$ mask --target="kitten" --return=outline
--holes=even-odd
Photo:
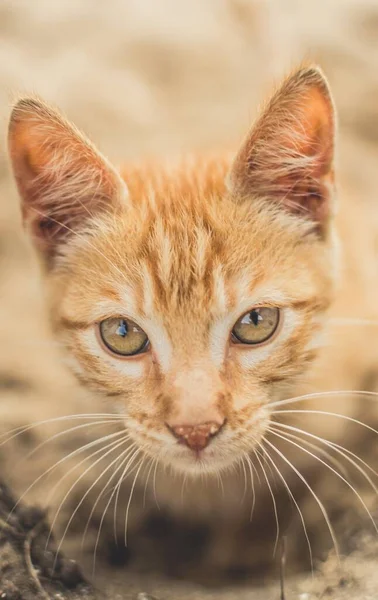
[[[41,259],[50,318],[56,338],[65,346],[72,372],[90,393],[91,412],[113,416],[105,432],[118,434],[103,461],[113,461],[101,482],[114,492],[99,499],[102,512],[109,497],[125,512],[141,510],[143,492],[186,521],[210,520],[229,541],[234,523],[241,523],[245,537],[258,538],[258,555],[243,557],[245,563],[265,561],[264,538],[271,557],[277,520],[280,526],[297,511],[299,527],[324,516],[324,502],[309,489],[316,480],[325,483],[327,472],[340,481],[340,462],[353,469],[354,458],[319,442],[316,435],[347,447],[346,436],[360,438],[351,422],[362,406],[352,395],[322,394],[327,391],[360,389],[361,378],[376,371],[378,348],[363,326],[340,329],[335,318],[377,319],[378,309],[369,290],[377,288],[373,247],[368,215],[346,199],[336,217],[334,162],[336,115],[328,84],[318,67],[303,67],[286,79],[270,100],[235,156],[192,157],[167,166],[158,162],[127,166],[119,173],[73,125],[38,99],[22,98],[13,109],[9,129],[9,153],[21,200],[23,222]],[[319,414],[275,412],[305,409],[303,402],[279,403],[307,391],[320,393],[311,399],[310,409],[345,414],[346,420]],[[252,505],[260,517],[249,524]],[[309,510],[301,497],[306,495],[314,501]],[[213,564],[227,562],[214,551]],[[325,495],[338,489],[333,480]],[[121,486],[129,470],[133,475]]]

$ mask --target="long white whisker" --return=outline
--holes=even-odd
[[[87,423],[75,426],[66,430],[57,433],[51,436],[36,446],[27,456],[22,459],[24,461],[28,460],[34,455],[43,447],[50,442],[70,433],[80,430],[89,426],[106,425],[113,422],[118,424],[121,421],[118,419],[114,419],[114,421],[107,420],[95,421],[91,423]]]
[[[272,414],[313,414],[311,415],[317,414],[325,416],[330,416],[348,421],[361,426],[369,430],[378,436],[378,431],[372,427],[365,423],[359,420],[349,416],[338,413],[314,409],[285,409],[283,410],[272,411]]]
[[[129,439],[125,432],[117,432],[118,435],[106,436],[106,439],[100,438],[89,443],[75,451],[66,457],[62,458],[54,467],[63,462],[69,457],[73,457],[82,452],[98,445],[104,441],[113,440],[108,444],[99,448],[89,455],[84,457],[80,462],[73,465],[69,470],[65,472],[61,479],[60,478],[50,491],[46,503],[48,505],[59,487],[71,474],[82,466],[86,462],[93,459],[97,455],[102,453],[106,450],[115,446],[119,443],[119,439],[112,439],[114,438],[118,438],[123,435],[122,439]]]
[[[329,464],[327,463],[319,457],[296,442],[292,440],[285,435],[276,431],[270,429],[271,433],[277,437],[293,445],[307,454],[319,462],[326,467],[348,486],[356,496],[367,513],[373,525],[376,532],[378,533],[378,527],[370,511],[365,502],[359,493],[349,481],[340,473]]]
[[[276,524],[276,535],[273,552],[273,557],[275,556],[279,539],[280,529],[278,514],[276,500],[266,472],[261,460],[260,461],[259,454],[257,447],[254,451],[254,453],[259,464],[263,474],[269,490],[272,501],[275,518]],[[259,442],[259,448],[261,445]]]
[[[272,478],[273,483],[275,483],[275,472],[274,472],[270,463],[271,462],[268,462],[265,455],[263,453],[262,457],[267,467]]]
[[[145,455],[143,455],[139,466],[137,470],[134,478],[129,496],[129,498],[126,509],[125,518],[124,538],[125,546],[127,546],[127,534],[128,520],[131,503],[134,491],[136,485],[137,479],[144,463],[145,457]]]
[[[93,515],[99,502],[103,496],[111,482],[115,477],[124,464],[127,460],[129,456],[133,451],[135,447],[135,444],[133,444],[127,448],[119,455],[118,460],[122,462],[117,466],[104,485],[95,502],[92,508],[89,516],[86,523],[86,526],[83,533],[81,547],[83,548],[89,525]]]
[[[241,505],[244,503],[247,493],[248,484],[247,479],[247,475],[245,465],[245,460],[244,456],[242,456],[239,461],[239,462],[241,465],[243,473],[244,484],[244,488],[243,493],[241,500]]]
[[[99,438],[71,452],[56,462],[35,479],[21,495],[16,502],[8,516],[8,520],[25,497],[43,478],[48,476],[51,472],[57,468],[67,460],[97,445],[115,438],[126,432],[116,432],[100,438]],[[89,457],[85,457],[85,459],[65,473],[58,483],[49,494],[46,503],[48,504],[58,485],[62,483],[70,474],[74,470],[84,462],[93,456],[93,454]],[[104,448],[100,448],[99,452],[105,449]]]
[[[55,571],[56,562],[60,551],[64,541],[66,535],[72,522],[80,507],[83,503],[91,491],[97,484],[100,480],[113,466],[119,460],[119,456],[111,461],[109,465],[105,468],[91,485],[82,497],[79,502],[76,506],[67,523],[57,548],[54,562],[53,571]],[[99,462],[104,458],[111,452],[115,450],[126,441],[121,441],[119,445],[109,451],[99,459],[95,462]],[[90,467],[93,468],[96,463]],[[81,479],[79,478],[76,483]]]
[[[283,400],[273,402],[268,405],[270,408],[278,406],[282,406],[295,403],[302,401],[320,398],[324,397],[353,396],[363,396],[372,399],[377,399],[378,395],[378,392],[369,391],[363,390],[333,390],[326,392],[314,392],[298,396]]]
[[[222,496],[223,499],[225,495],[225,492],[222,478],[221,473],[217,472],[216,474],[217,480],[218,485],[220,490],[221,490]],[[202,472],[201,475],[202,476],[203,476]]]
[[[115,541],[117,541],[117,512],[120,492],[122,484],[126,477],[130,467],[134,463],[136,458],[140,452],[140,450],[138,447],[132,454],[127,463],[123,471],[115,488],[115,499],[114,512],[113,525],[114,531]]]
[[[275,453],[279,455],[282,459],[294,472],[304,484],[310,492],[313,497],[318,505],[322,513],[328,528],[334,547],[337,559],[340,564],[340,557],[337,540],[331,523],[327,512],[323,504],[319,498],[313,490],[306,479],[303,475],[291,462],[272,442],[265,438],[265,443],[269,445],[273,449]]]
[[[155,464],[153,480],[153,491],[154,495],[155,503],[158,509],[159,510],[160,510],[160,506],[157,498],[156,479],[157,472],[157,468],[159,463],[158,459],[158,455],[155,460]]]
[[[188,478],[188,474],[186,472],[183,478],[181,490],[181,505],[185,504],[184,503],[184,499],[185,487],[187,483]]]
[[[125,475],[125,469],[121,475],[119,481],[112,491],[112,492],[104,509],[100,522],[98,529],[94,550],[93,561],[92,573],[94,577],[95,572],[97,551],[104,520],[110,505],[115,495],[119,489]],[[118,473],[124,466],[125,462],[129,460],[130,455],[134,451],[136,444],[133,445],[131,452],[127,452],[127,456],[123,459],[120,465],[116,469],[115,473]],[[117,536],[115,540],[117,543]],[[127,465],[126,470],[127,472]],[[116,530],[115,535],[116,537]]]
[[[68,497],[74,488],[85,476],[92,469],[102,460],[128,441],[127,438],[120,441],[102,455],[81,474],[65,495],[56,512],[52,523],[46,545],[47,545],[58,517],[63,506]],[[56,561],[66,534],[73,519],[85,499],[93,488],[114,463],[114,460],[97,478],[82,497],[71,516],[66,526],[62,537],[59,543],[56,553]],[[118,459],[118,456],[114,459]],[[55,570],[55,563],[54,568]]]
[[[151,456],[149,463],[150,466],[149,467],[146,478],[145,482],[143,498],[143,508],[145,508],[146,504],[146,500],[148,484],[151,473],[153,466],[154,462],[154,458],[152,457]]]
[[[100,414],[85,414],[69,415],[58,417],[51,418],[49,419],[36,422],[9,430],[0,435],[0,440],[5,437],[11,435],[6,440],[0,443],[0,447],[7,443],[16,437],[37,427],[47,424],[69,420],[84,419],[88,420],[101,418],[105,419],[107,418],[112,421],[118,421],[122,422],[123,420],[121,416],[117,417],[117,416],[113,414],[103,413],[104,414],[98,413]],[[88,426],[92,425],[88,422]]]
[[[342,456],[359,471],[368,482],[376,494],[378,494],[378,488],[374,483],[371,478],[361,466],[355,461],[358,461],[377,477],[378,477],[378,473],[365,461],[360,457],[348,449],[334,442],[325,439],[299,428],[278,422],[275,422],[275,425],[286,430],[296,431],[312,438],[329,447]],[[303,438],[299,438],[303,441]]]
[[[296,499],[293,494],[291,489],[284,477],[280,471],[277,465],[265,447],[261,443],[261,447],[282,481],[286,489],[298,512],[302,525],[308,548],[312,573],[313,575],[313,558],[312,549],[304,517],[302,512]],[[263,443],[265,440],[263,438]]]
[[[244,455],[246,459],[250,474],[251,479],[252,495],[252,505],[250,513],[250,521],[252,521],[252,519],[255,507],[256,501],[256,495],[254,481],[254,476],[253,471],[254,469],[256,473],[256,468],[252,461],[250,456],[246,453],[244,453]]]
[[[285,431],[285,434],[293,439],[302,443],[307,447],[317,452],[325,458],[332,464],[346,477],[347,477],[349,473],[344,464],[334,457],[330,452],[325,449],[306,439],[298,435]],[[328,447],[335,450],[330,444]],[[273,424],[271,427],[272,431],[274,429]],[[275,421],[274,425],[278,424]],[[277,431],[280,432],[279,428]],[[270,428],[267,429],[270,430]]]

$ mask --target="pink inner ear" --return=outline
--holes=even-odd
[[[332,101],[325,81],[319,71],[311,69],[299,72],[287,80],[271,101],[251,132],[236,158],[230,174],[231,190],[237,198],[259,197],[278,201],[287,211],[309,217],[320,230],[325,225],[331,212],[331,203],[330,192],[333,182],[334,128],[334,114]]]
[[[35,100],[22,100],[13,110],[9,130],[9,147],[12,164],[22,203],[22,212],[25,225],[29,230],[38,249],[50,259],[71,234],[81,229],[90,218],[102,212],[116,209],[126,188],[120,177],[101,154],[97,152],[91,143],[57,113]]]

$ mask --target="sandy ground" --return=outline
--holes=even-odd
[[[3,135],[0,155],[0,420],[17,424],[20,417],[31,418],[35,411],[34,402],[48,406],[52,396],[59,396],[68,379],[53,347],[49,343],[36,267],[21,233],[16,195],[5,156],[5,134],[10,103],[20,92],[31,91],[60,106],[99,146],[115,162],[157,153],[169,155],[198,148],[214,148],[237,141],[254,116],[258,103],[270,89],[272,82],[303,59],[314,59],[322,65],[331,83],[340,115],[340,156],[341,190],[355,195],[356,201],[374,202],[378,177],[378,0],[111,0],[107,2],[84,0],[0,0],[0,112]],[[358,544],[345,566],[348,577],[341,583],[331,560],[320,579],[291,581],[292,593],[287,597],[308,600],[317,597],[360,599],[377,598],[376,545],[372,542]],[[170,585],[156,580],[145,585],[136,581],[133,589],[146,588],[165,598],[248,598],[252,600],[278,598],[278,588],[275,582],[259,590],[222,590],[215,594],[178,584]],[[130,585],[120,580],[113,593],[115,598],[129,597]],[[119,574],[106,572],[99,575],[99,584],[119,578]]]

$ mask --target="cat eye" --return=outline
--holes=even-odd
[[[260,344],[270,339],[276,331],[280,320],[280,312],[278,308],[272,307],[256,307],[245,314],[236,322],[232,330],[232,338],[235,343],[249,344],[250,345]]]
[[[148,348],[149,344],[149,340],[146,334],[134,321],[124,318],[116,317],[104,320],[99,325],[99,330],[102,341],[109,350],[115,354],[123,356],[133,356],[145,352]]]

